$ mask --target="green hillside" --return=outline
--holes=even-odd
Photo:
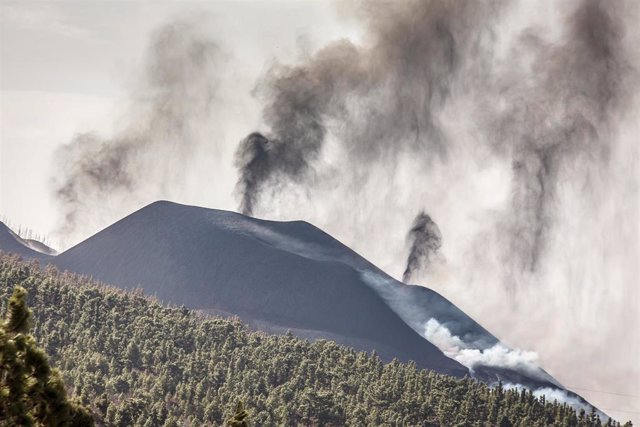
[[[379,358],[325,341],[312,343],[289,336],[275,336],[251,332],[239,321],[208,317],[180,307],[168,308],[138,293],[129,293],[93,282],[89,279],[41,268],[35,263],[27,264],[0,253],[0,312],[5,313],[8,300],[16,285],[24,286],[34,318],[33,333],[38,344],[49,354],[51,364],[59,369],[72,395],[92,411],[98,425],[135,426],[183,426],[222,425],[234,418],[239,400],[245,403],[249,425],[296,425],[527,426],[579,426],[620,425],[612,420],[602,424],[595,414],[577,413],[568,405],[536,399],[530,392],[488,387],[469,379],[458,379],[418,369],[412,364],[382,363]]]

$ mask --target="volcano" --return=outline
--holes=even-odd
[[[540,367],[484,363],[462,364],[432,343],[425,331],[434,322],[466,350],[478,354],[498,347],[506,351],[510,349],[444,297],[425,287],[405,284],[394,279],[330,235],[304,221],[281,222],[262,220],[232,212],[159,201],[142,208],[57,256],[36,251],[16,239],[7,227],[0,228],[0,250],[17,253],[23,257],[54,265],[59,269],[91,276],[95,279],[126,289],[138,288],[168,304],[181,305],[210,314],[238,317],[253,328],[270,333],[290,333],[306,339],[327,339],[367,352],[375,351],[383,360],[414,361],[417,366],[458,377],[469,375],[490,384],[501,382],[536,389],[560,390],[579,402],[586,402],[563,387]]]

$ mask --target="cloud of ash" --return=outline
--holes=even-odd
[[[622,42],[624,32],[618,3],[606,4],[590,0],[581,2],[566,20],[560,42],[550,43],[533,30],[525,31],[509,53],[510,65],[492,75],[492,88],[480,94],[486,106],[478,111],[488,131],[489,144],[496,154],[512,162],[512,205],[498,225],[504,250],[503,259],[510,268],[509,278],[517,277],[520,272],[532,272],[538,269],[553,230],[559,200],[558,187],[566,180],[581,182],[588,194],[592,176],[609,167],[613,145],[610,133],[621,112],[628,108],[631,94],[629,90],[630,64]]]
[[[447,157],[447,147],[436,116],[451,93],[451,86],[465,66],[467,59],[476,56],[490,32],[490,24],[498,8],[496,2],[475,3],[471,2],[410,1],[401,4],[387,3],[361,3],[357,13],[361,14],[367,28],[366,46],[357,46],[346,40],[337,41],[323,48],[303,63],[295,66],[273,66],[258,86],[258,92],[265,103],[263,117],[270,130],[266,138],[272,143],[269,150],[255,150],[251,135],[238,146],[240,209],[248,213],[247,207],[255,205],[265,190],[286,180],[306,181],[312,176],[313,164],[324,150],[331,122],[347,143],[344,155],[352,162],[392,161],[402,150],[414,153],[425,160]]]
[[[63,211],[63,219],[57,233],[67,241],[96,214],[95,209],[101,206],[105,209],[126,206],[131,210],[160,197],[165,197],[184,180],[188,160],[193,159],[202,145],[213,145],[204,131],[216,107],[219,70],[225,59],[218,45],[203,28],[204,22],[194,19],[184,19],[164,25],[154,33],[148,49],[143,76],[131,96],[122,128],[111,137],[106,138],[90,133],[79,134],[68,144],[61,147],[56,154],[56,166],[59,173],[53,183],[54,194]],[[117,215],[126,209],[117,209]]]
[[[235,157],[223,159],[238,170],[235,192],[241,212],[273,219],[304,219],[318,225],[397,278],[407,271],[412,282],[422,282],[441,293],[506,342],[538,352],[541,365],[564,383],[637,395],[640,375],[636,359],[640,351],[640,339],[633,327],[639,323],[640,231],[640,199],[638,173],[640,161],[638,76],[640,39],[638,7],[631,1],[521,2],[453,2],[441,0],[412,0],[400,2],[340,2],[339,11],[363,30],[357,40],[336,40],[319,49],[303,50],[297,62],[272,64],[255,86],[263,122],[259,130],[224,150],[235,150]],[[246,111],[238,106],[239,92],[222,107],[217,95],[223,88],[218,74],[225,59],[218,45],[197,22],[179,21],[157,30],[150,45],[144,77],[131,97],[124,125],[110,137],[82,133],[59,151],[56,162],[61,172],[53,186],[64,215],[59,234],[73,235],[91,212],[117,204],[132,210],[158,198],[176,198],[191,176],[184,166],[213,148],[219,115],[228,110],[244,120]],[[407,268],[405,228],[426,205],[445,239],[436,251],[447,263],[432,263],[426,268]],[[500,348],[479,354],[460,350],[469,360],[527,361],[527,353],[506,353]],[[198,192],[223,172],[202,168],[195,179]],[[613,351],[604,343],[627,343],[629,351]]]
[[[403,282],[407,283],[415,273],[428,268],[433,259],[436,255],[442,244],[442,236],[436,223],[422,210],[416,217],[410,230],[407,237],[410,242],[410,251],[407,260],[407,264],[403,274]]]
[[[433,266],[428,273],[409,270],[412,282],[429,279],[425,284],[443,293],[499,336],[523,348],[535,348],[544,366],[562,381],[638,394],[625,379],[628,371],[640,379],[640,372],[629,354],[612,354],[586,337],[605,337],[612,342],[624,342],[635,335],[628,325],[638,324],[638,290],[633,286],[639,273],[638,136],[638,51],[637,8],[632,2],[583,0],[569,4],[544,3],[537,9],[525,3],[485,2],[448,2],[435,0],[394,3],[357,3],[341,7],[364,26],[359,42],[341,40],[302,55],[298,64],[273,66],[258,85],[257,94],[263,105],[265,148],[256,149],[252,136],[237,146],[238,192],[242,211],[277,219],[306,218],[325,229],[397,277],[406,270],[401,225],[412,222],[410,215],[427,205],[446,239],[439,251],[447,261],[445,266]],[[606,375],[596,369],[590,351],[611,367]],[[588,350],[577,356],[571,342],[576,338]],[[640,354],[640,340],[632,338],[633,354]]]

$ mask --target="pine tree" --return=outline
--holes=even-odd
[[[233,417],[227,420],[226,425],[232,427],[248,427],[248,423],[247,419],[249,414],[244,408],[244,405],[242,401],[238,401],[235,413]]]
[[[93,419],[85,408],[68,401],[64,384],[58,371],[50,367],[47,357],[43,350],[37,347],[34,339],[29,333],[31,322],[31,313],[26,303],[26,291],[21,286],[16,286],[10,299],[5,319],[0,325],[0,419],[3,425],[44,425],[93,426]]]

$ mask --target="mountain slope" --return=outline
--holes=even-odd
[[[48,259],[57,252],[42,243],[31,239],[23,239],[20,237],[8,227],[4,223],[0,222],[0,250],[10,253],[17,254],[25,258],[30,259],[48,260]]]
[[[56,257],[38,257],[41,261],[53,263],[61,269],[90,275],[99,280],[125,288],[142,287],[147,294],[154,295],[164,302],[186,306],[215,314],[235,315],[259,330],[280,333],[291,330],[295,335],[306,338],[325,338],[366,351],[376,350],[383,359],[414,360],[418,366],[457,376],[469,374],[488,383],[500,381],[536,389],[565,390],[552,377],[517,351],[510,349],[441,295],[425,287],[407,285],[395,280],[328,234],[305,222],[280,222],[260,220],[231,212],[188,206],[162,201],[144,207]],[[569,392],[566,397],[581,400],[578,396]]]
[[[416,368],[413,364],[381,363],[380,359],[327,341],[308,342],[291,337],[251,332],[239,321],[205,316],[180,308],[168,308],[142,295],[102,286],[74,275],[61,274],[55,269],[44,269],[0,254],[0,314],[6,309],[6,301],[16,283],[24,283],[34,318],[34,333],[51,357],[51,362],[59,367],[67,385],[94,414],[98,425],[130,426],[221,425],[233,414],[238,400],[245,401],[251,425],[320,425],[324,426],[367,425],[451,426],[456,425],[563,425],[593,427],[604,425],[590,407],[573,408],[563,403],[541,398],[540,394],[501,387],[490,387],[467,378],[459,379]],[[620,423],[609,421],[605,426],[616,427]]]
[[[301,252],[300,243],[329,249],[340,244],[310,224],[301,222],[281,223],[257,220],[229,212],[185,206],[167,202],[156,202],[127,217],[56,257],[53,261],[59,268],[90,275],[102,281],[130,288],[141,286],[147,294],[154,295],[163,301],[199,309],[236,315],[258,328],[269,331],[291,330],[299,336],[328,338],[361,350],[375,350],[385,359],[413,360],[420,366],[459,376],[468,372],[463,366],[451,359],[409,327],[370,287],[363,283],[358,272],[351,266],[333,259],[312,259]]]

